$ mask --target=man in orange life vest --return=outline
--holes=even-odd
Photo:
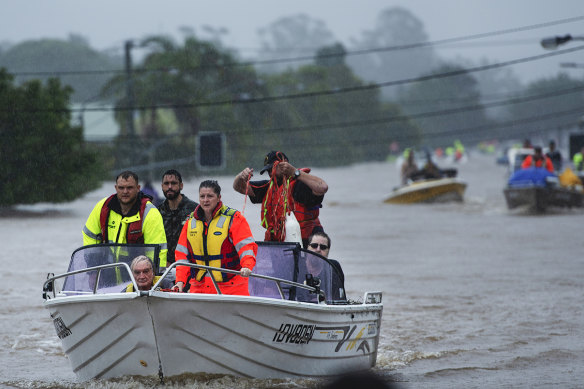
[[[252,203],[262,203],[261,224],[266,230],[265,241],[284,241],[285,235],[284,225],[287,212],[293,211],[300,225],[303,244],[305,248],[310,235],[315,231],[324,231],[318,217],[324,195],[328,190],[328,186],[325,181],[318,177],[310,174],[310,168],[298,169],[291,164],[285,154],[279,151],[272,151],[264,158],[264,166],[260,172],[262,174],[267,171],[270,179],[266,180],[248,182],[253,174],[253,168],[246,168],[235,177],[233,188],[238,192],[249,196]]]
[[[531,167],[544,168],[548,170],[549,172],[553,173],[554,171],[553,165],[550,159],[544,155],[543,155],[541,146],[534,146],[534,155],[528,155],[523,161],[521,167],[523,169],[527,169]]]
[[[175,290],[182,292],[187,283],[190,282],[189,293],[217,294],[211,276],[216,281],[222,294],[241,295],[249,295],[248,284],[248,278],[256,262],[257,246],[248,223],[241,213],[221,203],[221,189],[217,181],[207,180],[202,182],[199,187],[199,204],[189,219],[184,225],[179,238],[175,253],[176,263],[189,262],[212,267],[240,271],[240,274],[218,271],[210,271],[187,266],[177,266]]]
[[[151,198],[141,192],[137,174],[130,171],[124,171],[117,176],[115,185],[116,193],[99,201],[92,210],[83,229],[83,245],[106,243],[154,244],[160,245],[160,252],[158,261],[159,272],[163,272],[166,267],[167,242],[162,217],[159,211],[151,202]]]

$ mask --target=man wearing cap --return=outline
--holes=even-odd
[[[287,212],[293,211],[300,225],[303,244],[305,248],[309,237],[313,232],[324,231],[318,217],[324,195],[328,190],[328,186],[325,181],[318,177],[310,174],[310,168],[298,169],[289,163],[287,156],[281,151],[272,151],[264,158],[264,166],[259,173],[268,172],[269,180],[249,181],[253,173],[253,169],[248,167],[239,173],[234,179],[233,188],[238,192],[249,196],[251,203],[262,203],[261,216],[261,224],[266,230],[265,241],[284,241],[285,233],[284,226]]]

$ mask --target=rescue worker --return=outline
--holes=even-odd
[[[264,158],[264,166],[259,173],[268,172],[269,180],[249,181],[253,174],[253,169],[247,167],[236,176],[233,183],[233,188],[238,192],[249,196],[252,203],[261,203],[261,225],[266,229],[265,236],[265,241],[285,241],[285,229],[286,213],[293,212],[300,225],[303,247],[307,245],[309,236],[315,231],[324,231],[319,219],[319,212],[325,194],[328,190],[328,186],[324,180],[311,174],[308,168],[298,169],[291,164],[285,154],[279,151],[272,151]]]
[[[222,294],[243,295],[249,295],[248,284],[248,279],[256,262],[257,246],[248,223],[240,212],[225,205],[221,201],[221,189],[217,181],[207,180],[202,182],[199,187],[199,204],[183,228],[179,238],[175,254],[176,261],[187,261],[201,265],[240,271],[240,274],[214,271],[210,274],[207,270],[194,268],[187,266],[177,266],[175,290],[182,292],[189,281],[189,293],[200,293],[217,294],[211,276],[215,279]]]
[[[526,169],[531,167],[544,168],[548,170],[549,172],[553,173],[554,169],[550,159],[543,155],[542,148],[539,146],[534,146],[534,155],[528,155],[523,161],[521,167],[522,169]]]
[[[575,153],[572,160],[573,162],[574,170],[577,172],[581,172],[584,168],[584,147],[582,147],[580,152]]]
[[[115,185],[116,193],[99,201],[95,206],[89,216],[83,229],[83,245],[106,243],[151,244],[159,244],[160,250],[158,261],[158,266],[161,273],[166,269],[166,258],[167,254],[166,237],[162,217],[157,208],[151,203],[150,198],[141,192],[137,174],[130,171],[124,171],[117,176]]]

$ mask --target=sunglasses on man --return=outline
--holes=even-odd
[[[310,243],[309,246],[314,249],[318,249],[316,248],[320,247],[320,250],[326,250],[330,247],[324,244],[312,243]]]

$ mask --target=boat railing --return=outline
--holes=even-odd
[[[122,268],[126,270],[129,276],[135,290],[138,290],[138,286],[136,281],[128,264],[124,262],[118,262],[120,263],[105,264],[81,269],[51,276],[49,275],[43,285],[43,299],[56,298],[57,292],[55,285],[56,280],[83,273],[97,272],[92,291],[68,290],[60,290],[59,293],[67,295],[82,295],[97,294],[102,273],[105,269],[116,268]],[[121,285],[117,285],[118,289]]]
[[[43,299],[45,300],[57,297],[57,289],[54,283],[60,279],[83,273],[97,272],[97,274],[91,291],[67,290],[63,289],[59,291],[59,295],[88,295],[97,294],[102,272],[106,269],[117,268],[124,268],[129,275],[130,281],[133,285],[134,291],[139,291],[138,285],[128,264],[124,262],[115,263],[95,266],[68,272],[56,275],[49,275],[43,285]],[[164,279],[168,277],[176,266],[186,266],[206,270],[210,277],[216,290],[217,294],[222,294],[218,284],[213,274],[213,271],[241,275],[240,271],[189,263],[176,262],[171,264],[157,282],[153,286],[150,290],[155,290],[160,289]],[[318,300],[325,301],[326,297],[324,291],[320,290],[318,286],[312,286],[280,278],[253,273],[249,276],[274,282],[279,292],[281,299],[286,299],[282,285],[303,289],[320,296]],[[148,295],[148,291],[140,291],[144,295]],[[114,286],[119,289],[121,285]],[[122,290],[116,290],[115,292],[122,292]]]
[[[175,266],[186,266],[194,268],[206,270],[211,279],[217,293],[218,294],[222,294],[218,284],[213,273],[213,271],[238,275],[242,275],[240,271],[222,268],[208,266],[182,261],[184,262],[175,262],[171,264],[160,278],[155,284],[152,289],[156,290],[164,279],[172,270]],[[317,286],[312,286],[276,277],[258,274],[252,272],[249,277],[262,279],[274,282],[282,299],[286,299],[282,285],[286,285],[306,290],[312,293],[319,295],[323,302],[326,300],[326,294]]]

